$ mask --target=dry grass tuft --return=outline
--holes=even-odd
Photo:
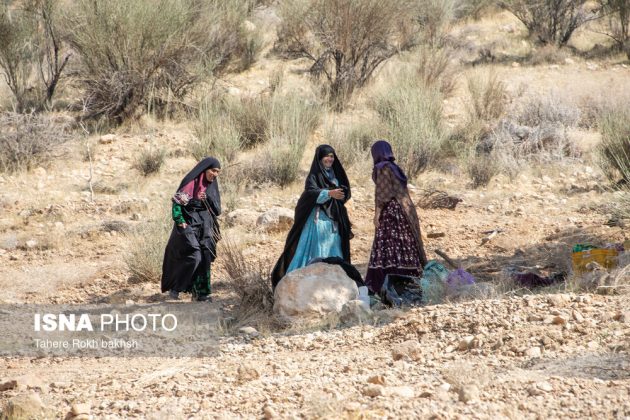
[[[224,239],[220,244],[220,251],[223,263],[223,268],[228,278],[228,284],[231,290],[237,295],[239,302],[235,313],[237,321],[240,325],[244,320],[265,321],[258,318],[270,318],[273,308],[273,295],[270,278],[271,268],[269,261],[254,260],[245,256],[241,247],[230,239]]]
[[[159,283],[161,279],[163,258],[165,248],[173,223],[171,219],[161,219],[142,224],[136,229],[127,233],[128,241],[124,259],[132,275],[136,280],[144,282]]]
[[[158,172],[164,163],[166,155],[166,150],[162,148],[146,148],[138,155],[134,163],[133,167],[139,171],[145,177]]]

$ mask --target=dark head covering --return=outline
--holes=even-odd
[[[372,145],[371,149],[374,165],[372,173],[372,178],[375,183],[377,170],[381,169],[386,166],[390,168],[396,177],[404,187],[407,185],[407,177],[402,169],[394,162],[395,158],[390,144],[384,140],[379,140]]]
[[[205,157],[183,178],[178,188],[178,192],[190,183],[199,179],[202,173],[209,169],[220,169],[221,167],[219,160],[213,157]],[[206,186],[206,201],[215,216],[221,215],[221,203],[218,182],[216,178],[211,183]],[[198,188],[197,184],[194,189]]]
[[[344,203],[351,198],[350,184],[344,169],[333,148],[328,145],[319,145],[316,150],[309,173],[305,182],[305,188],[299,199],[295,209],[294,223],[287,237],[284,250],[272,272],[272,284],[274,288],[284,275],[294,256],[299,240],[302,231],[310,214],[315,206],[319,206],[327,215],[331,219],[337,223],[341,240],[343,259],[350,264],[350,240],[352,236],[351,225]],[[323,189],[330,190],[340,188],[344,191],[344,200],[331,199],[322,204],[317,204],[317,198]],[[322,159],[330,153],[334,154],[334,161],[332,166],[333,178],[337,180],[338,186],[333,182],[330,173],[322,163]]]

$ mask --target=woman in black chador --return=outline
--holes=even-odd
[[[294,223],[288,235],[283,252],[275,266],[272,272],[272,285],[274,289],[278,283],[286,273],[305,266],[312,260],[318,258],[337,257],[342,258],[345,262],[350,263],[350,252],[351,224],[344,204],[351,198],[351,190],[347,176],[332,147],[327,145],[319,145],[316,150],[314,158],[308,175],[305,182],[305,188],[298,201],[295,211]]]
[[[207,157],[202,160],[184,177],[172,199],[172,217],[175,222],[165,251],[161,284],[162,292],[170,291],[170,298],[179,299],[179,292],[191,292],[196,301],[209,301],[211,290],[210,282],[211,264],[216,256],[216,243],[221,238],[217,218],[221,212],[221,204],[217,178],[221,169],[220,163],[216,158]]]

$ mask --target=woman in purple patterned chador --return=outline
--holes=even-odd
[[[419,219],[407,188],[407,177],[401,168],[396,164],[391,145],[382,139],[372,145],[371,152],[374,163],[372,178],[375,183],[375,234],[368,266],[366,281],[367,285],[373,293],[380,293],[386,274],[394,274],[420,276],[427,261],[420,230]]]

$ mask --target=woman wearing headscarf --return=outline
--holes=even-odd
[[[305,188],[298,201],[295,211],[294,223],[288,235],[283,252],[275,266],[272,272],[272,285],[274,289],[278,283],[286,273],[305,266],[312,260],[316,258],[339,257],[350,264],[350,251],[351,225],[345,204],[351,197],[350,184],[344,169],[333,148],[328,145],[319,145],[316,150],[309,173],[305,182]]]
[[[211,265],[216,256],[216,243],[221,238],[217,218],[221,213],[221,204],[217,178],[221,169],[220,163],[216,158],[207,157],[202,160],[184,177],[172,199],[172,216],[174,224],[164,255],[161,285],[162,292],[169,291],[171,299],[179,299],[179,292],[190,292],[196,301],[210,301],[211,285],[210,287]]]
[[[375,183],[375,210],[374,223],[376,229],[365,282],[373,293],[380,293],[386,274],[395,274],[419,276],[427,262],[421,235],[418,215],[409,195],[407,184],[407,178],[404,172],[395,162],[395,158],[390,144],[383,140],[375,142],[371,149],[374,164],[372,174],[372,178]]]

